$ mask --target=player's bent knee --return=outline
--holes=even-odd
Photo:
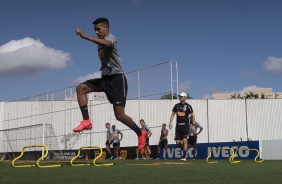
[[[86,87],[82,86],[86,84],[81,84],[77,86],[76,89],[77,94],[81,94],[84,93],[84,88]]]
[[[115,114],[116,119],[121,122],[124,122],[125,120],[125,115],[123,114]]]

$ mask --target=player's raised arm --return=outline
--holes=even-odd
[[[111,42],[107,40],[102,39],[93,37],[91,37],[85,34],[81,29],[77,28],[76,30],[76,34],[82,38],[90,41],[95,43],[99,45],[110,47],[112,46],[112,42]]]

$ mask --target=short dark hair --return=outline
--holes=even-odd
[[[107,18],[101,17],[99,18],[98,18],[92,23],[95,25],[101,23],[107,25],[109,28],[109,22]]]

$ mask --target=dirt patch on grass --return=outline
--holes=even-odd
[[[151,166],[166,165],[188,165],[193,163],[189,162],[154,162],[156,163],[145,164],[147,163],[141,164],[125,164],[127,165],[131,165],[138,166],[136,165],[145,166]]]

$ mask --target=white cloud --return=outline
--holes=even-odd
[[[101,78],[101,71],[97,71],[99,72],[95,72],[91,74],[89,74],[85,76],[81,76],[74,80],[74,83],[81,83],[86,81],[87,80],[97,78]]]
[[[237,92],[233,92],[235,93],[239,93],[244,94],[248,88],[249,89],[260,88],[255,85],[251,85],[253,86],[244,87],[241,91]]]
[[[245,94],[246,90],[248,89],[261,88],[255,85],[253,85],[251,86],[243,87],[243,89],[238,91],[224,91],[218,92],[218,91],[214,93],[230,93],[241,94]]]
[[[178,85],[179,92],[188,92],[191,87],[191,86],[193,82],[191,81],[187,81]]]
[[[202,99],[212,99],[212,95],[208,94],[207,94],[203,96]]]
[[[282,58],[270,57],[268,57],[266,61],[264,63],[264,68],[269,71],[274,71],[276,74],[281,75],[282,75]]]
[[[225,93],[240,94],[245,94],[247,89],[261,88],[263,87],[259,87],[255,85],[253,85],[251,86],[243,87],[243,89],[238,91],[224,91],[219,88],[215,86],[214,86],[209,89],[208,90],[208,94],[206,94],[201,98],[206,99],[212,99],[212,94],[217,93]]]
[[[68,63],[70,60],[70,54],[66,53],[62,51],[47,47],[39,40],[35,40],[29,37],[27,37],[20,40],[13,40],[1,46],[0,47],[0,77],[19,76],[34,74],[38,73],[43,70],[49,68],[54,69],[67,67]]]
[[[213,86],[211,87],[206,91],[209,92],[202,97],[204,99],[212,99],[212,94],[214,93],[218,93],[222,90],[216,86]]]

